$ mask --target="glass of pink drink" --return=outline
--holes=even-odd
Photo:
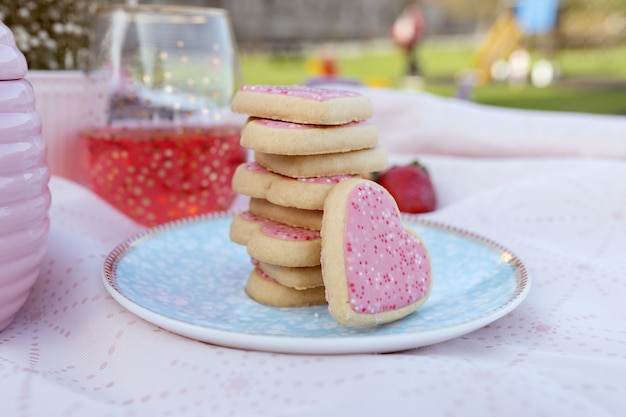
[[[90,51],[88,70],[89,103],[87,112],[91,128],[81,133],[80,149],[87,182],[93,191],[124,213],[144,225],[153,226],[181,218],[228,209],[237,195],[230,186],[235,167],[245,160],[246,152],[238,143],[242,120],[230,113],[230,101],[241,80],[236,44],[227,12],[220,9],[150,5],[135,6],[115,6],[98,9],[93,29],[94,36]]]

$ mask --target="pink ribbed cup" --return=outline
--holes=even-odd
[[[41,121],[35,109],[34,93],[30,83],[23,79],[27,71],[26,62],[23,55],[17,48],[11,31],[0,21],[0,330],[6,328],[11,322],[18,311],[24,304],[34,283],[39,275],[41,262],[46,250],[46,240],[49,228],[48,213],[51,201],[48,185],[50,174],[46,161],[46,147],[41,132]]]

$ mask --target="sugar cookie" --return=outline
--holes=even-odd
[[[251,257],[267,263],[291,267],[315,266],[320,265],[321,239],[319,231],[293,227],[256,216],[249,212],[245,211],[234,216],[230,228],[230,237],[233,242],[246,246],[248,253]]]
[[[280,206],[272,203],[265,199],[251,198],[249,204],[249,211],[253,214],[271,220],[283,223],[292,226],[315,230],[321,230],[323,210],[307,210],[290,207]]]
[[[288,177],[303,178],[331,176],[351,174],[359,174],[380,171],[388,167],[388,157],[385,148],[379,146],[372,148],[340,153],[317,155],[311,155],[291,156],[271,154],[259,152],[254,153],[255,160],[262,166],[271,171]]]
[[[310,125],[266,119],[250,118],[245,125],[241,133],[241,146],[260,152],[284,155],[306,155],[344,152],[374,147],[378,142],[378,129],[373,123],[365,122],[355,122],[336,126]]]
[[[285,286],[300,289],[323,287],[322,271],[320,266],[306,267],[284,267],[263,262],[258,262],[258,267],[276,281]]]
[[[354,177],[351,175],[341,175],[322,178],[305,178],[297,179],[270,172],[256,162],[248,162],[240,165],[235,171],[232,182],[233,189],[239,193],[251,197],[265,199],[277,205],[288,207],[292,207],[309,210],[322,210],[326,196],[335,184],[343,180]]]
[[[231,107],[234,112],[256,117],[306,124],[337,125],[370,119],[373,115],[373,104],[369,98],[357,92],[344,90],[316,88],[299,85],[276,86],[264,85],[244,85],[236,93],[232,100]]]
[[[300,290],[282,285],[270,277],[257,267],[252,270],[246,284],[246,292],[250,298],[262,304],[277,307],[302,307],[315,305],[326,304],[324,287],[311,288]]]
[[[431,265],[429,254],[424,244],[414,231],[404,226],[397,206],[393,198],[382,186],[366,179],[349,179],[335,186],[328,196],[325,204],[322,231],[322,251],[321,256],[323,279],[326,289],[330,312],[338,323],[348,326],[373,325],[394,321],[410,314],[423,304],[429,296],[432,284]]]

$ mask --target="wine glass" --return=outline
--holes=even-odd
[[[140,223],[151,226],[186,217],[228,209],[236,196],[230,185],[235,168],[245,160],[246,152],[239,144],[239,135],[243,120],[230,112],[230,102],[241,81],[237,50],[229,17],[225,9],[155,5],[132,6],[111,6],[98,9],[94,20],[87,75],[89,95],[88,117],[90,128],[82,133],[80,141],[87,181],[93,191],[123,212]]]

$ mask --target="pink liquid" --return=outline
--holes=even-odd
[[[80,139],[82,153],[89,183],[94,192],[135,220],[147,226],[153,226],[181,218],[224,210],[229,208],[236,196],[231,187],[231,180],[236,167],[245,161],[246,152],[239,144],[239,127],[225,125],[216,127],[154,128],[106,128],[85,132]]]

